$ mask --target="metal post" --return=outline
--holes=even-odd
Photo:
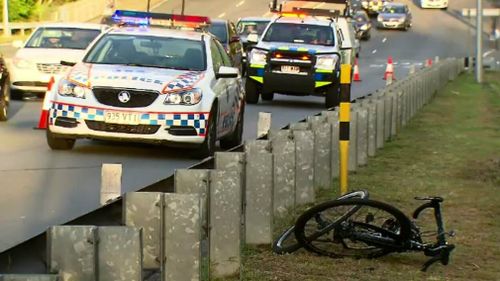
[[[483,44],[482,40],[483,36],[482,35],[483,26],[482,13],[483,15],[482,6],[482,0],[477,0],[477,7],[476,24],[477,28],[476,35],[476,80],[479,84],[483,82],[483,59],[482,54]]]
[[[350,134],[349,130],[350,122],[350,116],[351,106],[350,102],[351,80],[351,65],[347,64],[341,64],[340,83],[341,83],[340,94],[340,104],[339,127],[339,148],[340,162],[339,169],[340,189],[340,193],[343,194],[347,193],[348,189],[349,144],[349,138]]]
[[[147,3],[147,12],[150,12],[150,0],[148,0]]]
[[[11,30],[9,26],[8,6],[8,0],[3,0],[3,26],[4,36],[10,36],[12,35]]]
[[[185,9],[185,0],[182,0],[182,1],[181,15],[184,15]]]

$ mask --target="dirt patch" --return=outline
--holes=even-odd
[[[487,183],[493,183],[493,186],[500,187],[500,158],[494,158],[492,159],[488,159],[484,161],[471,161],[466,167],[462,168],[458,175],[459,177],[463,179],[482,182]]]

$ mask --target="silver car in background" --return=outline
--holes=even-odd
[[[384,6],[380,11],[377,17],[377,28],[394,29],[402,29],[406,31],[412,26],[412,16],[408,6],[406,4],[398,3],[389,3],[384,5]]]

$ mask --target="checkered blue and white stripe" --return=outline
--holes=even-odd
[[[165,87],[163,91],[165,93],[174,92],[191,88],[192,87],[200,80],[202,79],[204,74],[203,72],[191,71],[177,77],[177,78],[165,85]]]
[[[189,126],[195,128],[199,136],[205,136],[208,123],[209,113],[195,112],[188,112],[184,113],[141,113],[140,122],[141,125],[160,125],[169,127],[172,126]],[[64,117],[105,122],[105,110],[101,109],[56,103],[53,103],[50,112],[49,124],[53,125],[56,117]]]

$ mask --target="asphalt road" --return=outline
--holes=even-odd
[[[66,222],[99,207],[100,169],[102,163],[123,163],[123,192],[136,190],[171,175],[175,169],[184,168],[194,164],[197,160],[186,157],[184,151],[154,146],[80,140],[72,151],[51,151],[46,144],[44,131],[32,130],[38,121],[41,105],[40,100],[13,101],[11,119],[6,123],[0,123],[0,252],[45,231],[48,226]],[[453,15],[455,10],[471,6],[471,0],[455,0],[448,11],[434,10],[420,10],[411,2],[414,18],[414,26],[409,32],[395,31],[373,31],[371,41],[363,42],[360,63],[362,81],[353,85],[353,98],[361,97],[384,86],[382,79],[388,55],[396,60],[395,70],[397,79],[406,76],[411,63],[423,63],[425,59],[434,57],[467,56],[473,40],[466,24]],[[272,112],[274,129],[323,110],[323,99],[314,97],[292,97],[276,95],[275,101],[248,106],[245,118],[245,139],[255,139],[258,111]],[[266,14],[269,0],[189,0],[186,9],[186,14],[202,14],[214,17],[226,17],[234,20],[244,16],[260,16]],[[156,10],[162,12],[180,12],[180,0],[170,0]],[[3,45],[0,50],[7,57],[12,56],[14,49]]]

